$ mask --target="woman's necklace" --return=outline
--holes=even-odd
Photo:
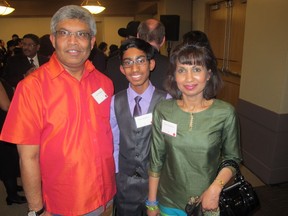
[[[189,131],[192,131],[194,120],[194,111],[201,111],[207,108],[210,105],[208,105],[206,100],[202,100],[199,106],[194,105],[191,110],[190,108],[189,110],[188,106],[185,105],[183,99],[182,101],[182,108],[184,111],[188,111],[190,114],[189,129]],[[197,106],[198,110],[196,108]]]
[[[193,126],[193,121],[194,119],[193,112],[196,106],[194,106],[190,113],[190,118],[189,127],[189,131],[191,131]]]

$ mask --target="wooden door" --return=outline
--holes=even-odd
[[[224,83],[224,87],[216,97],[231,103],[236,106],[239,96],[242,60],[244,37],[246,6],[246,0],[215,0],[207,3],[206,10],[205,31],[210,41],[213,50],[218,61],[218,67],[221,73]]]

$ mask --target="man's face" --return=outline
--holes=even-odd
[[[25,56],[32,58],[35,56],[40,47],[40,45],[37,45],[32,39],[28,38],[24,38],[22,41],[22,49]]]
[[[95,36],[91,36],[91,33],[88,25],[76,19],[67,19],[59,22],[56,29],[56,33],[50,36],[51,41],[55,49],[58,59],[63,66],[68,72],[72,73],[76,73],[83,70],[85,62],[88,58],[95,42]]]

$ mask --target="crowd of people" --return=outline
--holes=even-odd
[[[204,215],[220,215],[219,206],[219,198],[221,190],[235,174],[234,167],[226,167],[217,172],[219,164],[224,160],[233,160],[240,164],[241,160],[239,133],[239,123],[233,106],[217,98],[217,93],[223,84],[217,68],[217,62],[206,34],[200,31],[191,31],[184,34],[181,42],[172,51],[169,57],[160,53],[161,48],[165,43],[165,26],[157,19],[129,22],[126,27],[118,29],[118,35],[124,38],[120,46],[103,42],[96,44],[96,23],[92,14],[80,6],[70,5],[61,8],[52,16],[50,27],[51,33],[40,38],[34,34],[26,34],[20,39],[15,33],[5,49],[5,42],[0,39],[1,71],[0,94],[1,121],[0,150],[1,155],[0,176],[6,189],[7,195],[6,201],[8,205],[28,203],[28,216],[72,216],[76,215],[99,216],[109,209],[113,209],[113,216],[186,216],[185,206],[190,197],[197,197],[201,203]],[[17,184],[17,179],[20,175],[23,188]],[[24,189],[25,197],[17,194]]]

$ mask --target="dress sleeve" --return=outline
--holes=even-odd
[[[229,115],[228,115],[224,125],[222,137],[222,154],[223,160],[231,159],[234,160],[239,163],[241,161],[240,144],[240,130],[238,118],[234,109],[232,109]]]
[[[156,106],[156,107],[153,113],[152,130],[151,148],[150,157],[150,161],[149,176],[158,177],[160,177],[161,170],[164,162],[166,153],[165,146],[165,141],[163,133],[161,132],[161,128],[163,117],[161,113],[161,111],[160,106]]]

